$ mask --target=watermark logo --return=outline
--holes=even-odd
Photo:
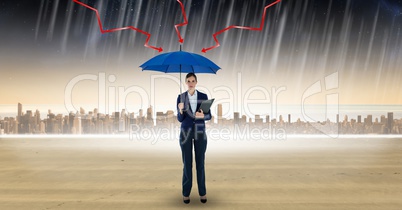
[[[255,127],[248,124],[244,125],[236,125],[218,128],[219,127],[211,127],[201,131],[196,129],[195,130],[185,129],[173,125],[162,127],[157,126],[153,127],[142,127],[136,124],[131,124],[129,131],[129,139],[139,141],[149,142],[153,145],[161,141],[175,141],[179,138],[181,144],[183,144],[187,141],[194,139],[195,140],[229,141],[267,141],[286,140],[287,136],[285,129],[281,128],[275,128],[271,126],[263,127]]]
[[[254,85],[245,89],[243,86],[242,75],[239,71],[234,89],[223,84],[212,88],[198,85],[196,89],[206,94],[211,98],[216,98],[211,110],[214,120],[210,122],[206,132],[211,139],[230,140],[240,140],[245,139],[260,140],[286,139],[287,133],[306,132],[302,130],[306,126],[291,122],[290,113],[287,122],[278,113],[279,97],[289,89],[285,86],[273,87],[268,88],[261,85]],[[159,122],[156,115],[157,110],[148,108],[156,105],[157,92],[156,87],[158,83],[171,82],[175,85],[183,85],[178,78],[167,74],[157,74],[150,76],[150,88],[136,85],[128,87],[114,85],[117,79],[115,75],[107,75],[104,71],[97,74],[84,74],[76,76],[67,83],[65,90],[65,106],[68,112],[78,112],[73,103],[73,93],[77,94],[79,90],[73,90],[76,85],[84,81],[92,81],[97,82],[98,95],[98,105],[99,113],[115,113],[110,116],[112,125],[105,124],[106,120],[102,126],[109,133],[124,133],[129,134],[130,139],[141,139],[155,142],[159,140],[178,139],[181,132],[173,113],[177,114],[176,104],[171,104],[172,110],[170,114],[174,119]],[[305,123],[324,134],[334,138],[338,136],[338,125],[326,119],[330,116],[339,115],[338,89],[339,85],[338,71],[325,77],[322,82],[318,81],[307,87],[300,99],[301,116]],[[313,115],[307,107],[310,97],[325,97],[324,111],[318,115],[313,109]],[[137,111],[127,109],[127,97],[134,93],[139,99],[137,105],[141,108]],[[135,123],[129,122],[135,118],[142,117]],[[257,99],[251,95],[261,96]],[[214,97],[215,94],[222,97]],[[161,122],[161,126],[156,125]]]
[[[331,91],[336,91],[339,86],[339,78],[338,71],[330,75],[326,76],[324,80],[325,85],[322,85],[321,81],[316,82],[307,88],[304,92],[302,96],[301,110],[303,118],[307,121],[316,129],[320,131],[324,134],[333,138],[337,138],[339,135],[339,131],[338,122],[332,123],[328,119],[328,117],[336,115],[338,121],[339,117],[339,96],[338,92],[333,93],[329,93],[325,95],[326,99],[325,98],[326,103],[324,105],[325,110],[323,114],[325,118],[325,121],[320,121],[311,116],[307,113],[305,105],[309,97],[319,94],[322,94]],[[325,86],[325,89],[322,87]]]

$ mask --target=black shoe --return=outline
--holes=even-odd
[[[200,200],[202,203],[206,203],[207,202],[207,198],[203,199],[200,198]]]
[[[190,198],[186,200],[183,198],[183,201],[185,204],[189,204],[190,202]]]

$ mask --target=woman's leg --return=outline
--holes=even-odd
[[[206,195],[205,173],[205,154],[207,146],[207,138],[205,132],[203,132],[198,134],[198,138],[195,138],[194,142],[195,152],[195,158],[197,174],[197,180],[199,195],[202,196]]]
[[[184,197],[189,197],[191,191],[192,185],[192,144],[193,135],[191,135],[190,130],[188,131],[184,131],[182,130],[180,134],[180,145],[182,153],[183,168],[182,187],[182,193]]]

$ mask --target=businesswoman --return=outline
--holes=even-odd
[[[206,193],[204,159],[205,161],[205,154],[207,146],[207,137],[205,131],[205,120],[211,120],[211,112],[204,114],[202,110],[199,109],[201,102],[208,99],[207,95],[198,91],[195,88],[197,84],[197,76],[193,73],[187,73],[185,82],[188,87],[187,91],[179,95],[177,99],[177,118],[179,122],[181,122],[180,136],[179,140],[182,153],[183,168],[182,187],[183,202],[187,204],[190,202],[190,194],[192,186],[192,156],[193,144],[194,146],[197,176],[198,192],[200,196],[200,200],[203,204],[207,202]]]

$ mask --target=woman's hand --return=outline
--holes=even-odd
[[[184,103],[179,103],[178,106],[178,108],[181,114],[183,114],[183,111],[182,111],[184,108]]]
[[[201,111],[196,112],[196,113],[195,117],[198,118],[202,118],[203,119],[204,118],[204,114],[202,109],[199,110]]]

